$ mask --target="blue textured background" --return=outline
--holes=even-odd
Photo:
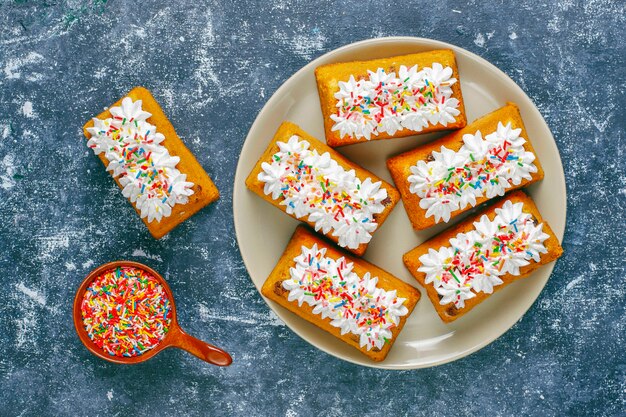
[[[550,415],[567,414],[624,415],[626,404],[625,315],[625,255],[626,157],[624,104],[626,46],[624,1],[560,0],[544,6],[534,1],[397,1],[385,6],[383,2],[258,0],[232,5],[230,1],[144,1],[140,7],[129,1],[0,1],[0,345],[0,414],[5,415],[330,415]],[[568,225],[564,240],[565,253],[536,304],[508,333],[483,350],[457,362],[432,369],[397,372],[372,370],[345,363],[307,345],[271,314],[248,277],[236,245],[232,216],[232,186],[237,158],[248,130],[265,101],[291,74],[317,56],[353,41],[388,35],[422,36],[450,42],[485,57],[513,78],[536,103],[555,135],[563,160],[568,189]],[[95,156],[86,148],[81,131],[83,123],[137,84],[151,89],[180,134],[222,191],[222,198],[160,241],[154,241]],[[92,356],[80,343],[71,324],[71,300],[80,281],[96,265],[119,258],[132,258],[149,264],[164,274],[176,294],[180,322],[190,333],[231,350],[236,362],[226,370],[212,367],[181,351],[169,350],[145,364],[129,367],[111,365]]]

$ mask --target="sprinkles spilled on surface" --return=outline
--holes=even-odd
[[[81,308],[83,324],[91,340],[100,348],[111,356],[126,357],[139,356],[159,344],[168,332],[172,316],[170,302],[162,285],[150,274],[142,269],[133,267],[120,267],[106,271],[96,277],[84,293]]]

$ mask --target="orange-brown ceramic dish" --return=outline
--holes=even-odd
[[[161,275],[147,266],[137,262],[129,261],[116,261],[102,265],[91,272],[85,279],[77,291],[74,301],[73,310],[73,321],[80,340],[91,353],[107,361],[122,364],[133,364],[143,362],[150,359],[163,350],[170,347],[176,347],[182,349],[207,362],[219,366],[229,366],[232,362],[232,358],[227,352],[212,345],[195,338],[185,333],[180,327],[177,321],[176,307],[171,289]],[[95,344],[89,337],[83,325],[81,310],[81,303],[85,292],[94,279],[106,271],[121,266],[127,266],[142,269],[150,274],[162,285],[171,304],[172,317],[169,331],[159,344],[142,354],[134,357],[125,357],[111,356]]]

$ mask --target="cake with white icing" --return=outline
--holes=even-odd
[[[419,291],[377,267],[360,259],[352,257],[303,226],[299,226],[274,270],[262,287],[263,295],[354,347],[375,361],[380,361],[385,358],[420,296]]]
[[[538,267],[556,260],[562,253],[562,248],[550,227],[542,218],[532,200],[523,191],[515,191],[495,205],[451,228],[431,239],[404,255],[403,261],[411,273],[424,288],[443,321],[449,322],[457,319],[498,290],[518,279],[527,276]]]
[[[455,57],[451,50],[435,50],[427,52],[366,61],[349,62],[320,66],[315,71],[325,127],[326,139],[329,146],[334,147],[370,140],[396,138],[435,131],[457,129],[465,126],[466,120]]]
[[[402,196],[405,208],[414,228],[420,230],[442,222],[448,222],[454,217],[492,198],[503,196],[506,192],[523,187],[543,178],[543,171],[530,142],[518,109],[513,103],[507,105],[481,118],[464,128],[435,141],[389,159],[387,165]]]
[[[101,160],[121,189],[123,194],[131,203],[154,237],[159,239],[183,221],[219,197],[219,192],[202,167],[177,135],[173,127],[149,91],[141,87],[136,87],[107,110],[91,120],[84,126],[84,133],[88,140],[87,144]]]
[[[373,235],[384,221],[399,199],[399,192],[389,184],[348,160],[340,154],[314,138],[292,123],[286,122],[281,125],[267,149],[246,180],[247,187],[272,204],[293,217],[307,223],[320,233],[325,235],[342,247],[360,256],[363,254]]]

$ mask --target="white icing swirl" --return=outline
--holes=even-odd
[[[282,199],[280,204],[286,206],[286,212],[298,218],[307,217],[315,226],[315,230],[327,234],[332,231],[332,235],[338,237],[339,246],[356,249],[362,244],[370,241],[373,233],[378,225],[373,215],[383,212],[385,207],[381,202],[387,198],[387,190],[381,187],[382,181],[374,182],[368,177],[362,182],[356,175],[354,170],[347,171],[326,152],[321,155],[315,150],[309,150],[310,143],[294,134],[287,143],[277,142],[280,151],[272,156],[272,162],[262,162],[262,171],[258,175],[258,180],[264,183],[264,194],[271,195],[273,200]]]
[[[368,71],[368,78],[357,80],[352,75],[347,82],[338,82],[339,91],[335,93],[337,113],[329,116],[335,122],[331,131],[339,131],[341,138],[345,136],[370,139],[382,133],[386,133],[392,136],[398,131],[406,129],[419,132],[430,125],[440,124],[444,126],[455,121],[460,112],[458,108],[460,103],[457,98],[451,98],[453,92],[451,86],[458,81],[452,77],[453,72],[450,67],[444,67],[438,63],[433,63],[432,67],[426,67],[418,71],[417,64],[408,69],[403,64],[397,72],[386,73],[384,69],[378,68],[376,72]]]
[[[465,208],[468,204],[475,207],[477,198],[485,197],[490,198],[504,195],[507,189],[514,185],[519,185],[522,180],[532,180],[532,173],[537,173],[537,168],[534,164],[535,155],[524,148],[526,140],[520,136],[521,129],[512,129],[510,121],[505,127],[499,122],[496,131],[489,134],[483,139],[480,130],[473,134],[464,134],[462,147],[456,152],[441,146],[441,152],[432,152],[433,161],[427,162],[421,160],[410,168],[412,174],[408,178],[410,191],[420,197],[420,207],[426,210],[426,218],[434,216],[436,224],[441,221],[449,222],[452,212]]]
[[[165,138],[147,120],[152,114],[142,110],[142,101],[125,97],[120,107],[109,108],[112,118],[103,119],[93,118],[94,126],[87,129],[91,136],[87,144],[98,155],[102,153],[109,162],[107,169],[113,177],[117,177],[123,187],[122,194],[134,203],[143,218],[147,217],[149,222],[170,216],[173,205],[187,203],[188,197],[194,193],[191,188],[195,184],[186,181],[186,174],[182,174],[176,167],[180,160],[179,156],[171,156],[166,148],[161,143]]]
[[[391,340],[393,328],[399,325],[401,317],[408,314],[408,309],[403,305],[406,299],[397,297],[396,290],[388,291],[377,287],[378,278],[370,276],[369,271],[361,278],[353,270],[353,264],[346,262],[345,258],[334,259],[326,256],[326,248],[320,248],[315,244],[310,248],[302,246],[300,255],[294,258],[295,266],[290,269],[290,278],[282,282],[283,288],[289,291],[288,301],[297,301],[300,307],[305,302],[313,308],[313,314],[319,314],[323,318],[330,318],[333,326],[341,329],[341,334],[351,333],[358,336],[361,348],[366,347],[368,351],[375,347],[381,350],[385,343]]]
[[[523,212],[523,202],[513,204],[509,199],[502,207],[495,210],[496,214],[494,220],[490,220],[486,214],[473,224],[475,229],[467,233],[460,233],[449,240],[450,246],[443,246],[437,250],[430,248],[427,254],[420,256],[421,265],[417,270],[426,274],[425,283],[433,285],[440,296],[440,305],[452,303],[458,308],[463,308],[466,300],[474,297],[480,292],[491,294],[495,286],[503,284],[500,277],[506,274],[520,275],[520,268],[529,264],[529,259],[540,262],[540,254],[548,252],[543,243],[550,236],[542,231],[543,223],[535,225],[530,214]]]

